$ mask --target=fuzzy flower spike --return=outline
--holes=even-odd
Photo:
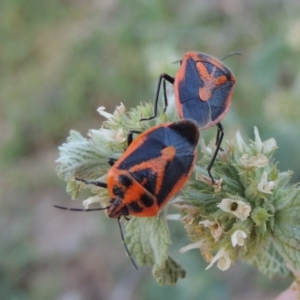
[[[206,177],[204,166],[209,163],[212,153],[202,141],[203,157],[194,169],[197,173],[196,178],[190,180],[184,191],[181,206],[187,209],[181,209],[182,219],[192,211],[198,211],[197,215],[193,214],[192,222],[185,223],[186,231],[193,243],[182,248],[185,251],[192,249],[197,245],[201,249],[205,245],[205,253],[204,258],[209,264],[207,270],[215,263],[220,270],[227,270],[237,259],[241,259],[256,266],[261,271],[270,277],[278,273],[285,276],[291,272],[286,266],[287,262],[295,267],[299,273],[300,267],[300,189],[299,185],[287,186],[293,172],[279,172],[272,158],[273,153],[277,148],[276,141],[272,138],[262,142],[257,128],[255,126],[254,131],[255,140],[246,144],[238,131],[235,140],[229,141],[222,154],[218,156],[212,170],[213,176],[222,180],[222,184],[219,190],[215,190]],[[214,224],[218,224],[219,231],[216,239],[216,232],[211,229]]]
[[[182,253],[198,249],[207,263],[207,270],[215,265],[224,272],[239,259],[254,265],[265,274],[272,276],[277,273],[284,276],[291,273],[286,265],[292,265],[296,272],[300,273],[300,185],[288,185],[292,172],[280,172],[271,157],[277,148],[276,141],[272,138],[262,142],[257,127],[254,132],[255,139],[246,144],[239,131],[233,141],[223,141],[223,150],[218,155],[212,170],[213,176],[218,179],[213,186],[205,169],[210,161],[215,146],[213,142],[206,146],[201,142],[203,148],[200,160],[194,167],[194,172],[185,186],[179,199],[174,206],[180,210],[180,217],[175,219],[181,222],[192,243],[180,249]],[[168,115],[162,114],[150,121],[140,122],[141,117],[146,118],[152,116],[153,106],[147,103],[127,111],[122,103],[111,113],[107,112],[103,106],[98,109],[99,114],[106,119],[99,129],[90,130],[86,138],[72,129],[66,142],[59,147],[59,157],[57,161],[57,175],[67,183],[67,191],[73,199],[77,198],[84,189],[91,189],[91,196],[83,203],[86,209],[92,204],[108,205],[109,197],[106,189],[89,185],[76,181],[75,177],[90,180],[99,180],[105,183],[105,176],[109,168],[107,158],[118,159],[127,147],[127,135],[131,130],[144,131],[155,125],[176,120]],[[159,284],[175,284],[177,280],[185,276],[185,272],[181,267],[168,253],[171,242],[170,234],[167,226],[166,213],[162,212],[151,218],[138,218],[132,217],[130,221],[122,220],[125,224],[125,241],[131,254],[139,265],[148,264],[152,266],[152,273]]]

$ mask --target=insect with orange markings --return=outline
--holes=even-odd
[[[196,150],[199,138],[199,131],[194,122],[187,120],[182,120],[177,122],[161,124],[151,128],[141,134],[133,141],[133,134],[141,132],[132,131],[128,136],[128,148],[119,159],[109,159],[108,162],[111,166],[107,175],[107,182],[94,181],[78,178],[75,179],[85,183],[108,189],[108,193],[110,197],[110,201],[108,207],[82,210],[84,209],[68,208],[55,205],[57,208],[76,211],[83,211],[106,210],[109,217],[118,219],[118,223],[120,228],[122,241],[124,242],[125,248],[135,267],[136,266],[125,243],[120,223],[121,216],[150,217],[157,215],[163,207],[183,186],[190,177],[196,158]]]
[[[216,141],[216,150],[207,168],[208,174],[214,184],[214,179],[211,173],[211,170],[221,145],[224,135],[223,125],[220,122],[228,112],[230,108],[233,91],[234,86],[236,82],[236,78],[226,66],[219,60],[203,53],[191,52],[187,52],[182,60],[180,60],[180,68],[176,74],[175,78],[165,73],[160,74],[155,98],[154,111],[154,115],[149,118],[142,118],[141,121],[150,120],[157,117],[158,103],[161,84],[163,84],[163,93],[164,95],[165,111],[168,104],[166,89],[166,81],[174,85],[176,107],[178,114],[181,119],[189,119],[195,121],[200,130],[207,129],[215,125],[218,129]],[[233,54],[241,54],[238,52],[227,54],[224,58]]]

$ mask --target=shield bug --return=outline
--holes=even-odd
[[[219,60],[203,53],[191,52],[187,52],[182,60],[180,60],[180,67],[175,77],[176,78],[164,73],[160,75],[156,92],[154,108],[154,115],[149,118],[142,118],[141,121],[154,119],[157,115],[158,103],[161,86],[163,83],[163,90],[165,106],[164,111],[168,104],[166,92],[166,81],[174,85],[176,108],[181,119],[190,119],[196,122],[199,129],[207,129],[215,125],[218,129],[216,141],[216,150],[207,168],[208,174],[214,183],[214,179],[211,173],[211,169],[216,158],[217,154],[220,149],[222,140],[224,135],[223,127],[220,122],[229,111],[231,104],[231,100],[236,79],[229,69]],[[242,54],[237,52],[227,54],[224,58],[233,54]]]
[[[141,134],[133,141],[133,134],[141,132],[132,131],[128,137],[128,148],[118,160],[110,159],[108,161],[111,166],[107,174],[107,182],[92,181],[76,178],[76,179],[85,183],[94,185],[108,189],[110,200],[108,207],[103,208],[89,209],[84,211],[101,210],[107,210],[107,213],[110,218],[117,218],[121,230],[120,217],[124,216],[149,217],[157,215],[162,208],[183,186],[189,178],[193,168],[196,158],[196,151],[199,138],[199,131],[194,122],[187,120],[182,120],[177,122],[161,124],[151,128]],[[125,242],[122,231],[121,232],[122,241]],[[131,258],[129,251],[125,243],[126,250]],[[60,206],[55,206],[58,208],[68,209]],[[79,211],[83,209],[70,209],[72,210]],[[134,262],[131,257],[132,262],[136,266]]]

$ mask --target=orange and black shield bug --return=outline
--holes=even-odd
[[[116,218],[119,220],[123,216],[149,217],[157,215],[162,208],[183,186],[189,178],[196,160],[196,151],[199,138],[199,131],[197,126],[192,121],[186,120],[182,120],[177,122],[163,124],[153,127],[141,134],[132,142],[132,133],[138,133],[134,131],[129,135],[128,142],[129,146],[122,156],[118,160],[110,159],[108,161],[111,166],[107,175],[107,182],[91,181],[75,178],[87,184],[92,184],[100,187],[107,188],[110,198],[110,203],[107,208],[89,209],[85,211],[100,210],[107,209],[107,213],[110,218]],[[121,231],[122,241],[124,242],[124,238]],[[55,206],[59,208],[66,209],[60,206]],[[130,254],[125,244],[127,253]],[[70,209],[78,211],[82,209]]]
[[[203,53],[191,52],[187,52],[184,57],[180,62],[180,67],[174,79],[169,75],[164,73],[160,75],[155,98],[154,113],[153,117],[141,119],[141,121],[152,119],[156,117],[161,84],[163,83],[163,89],[165,105],[165,110],[168,104],[166,92],[166,81],[174,85],[175,98],[177,111],[181,119],[190,119],[196,122],[200,129],[206,129],[216,125],[218,128],[216,143],[216,149],[211,161],[207,168],[210,178],[214,181],[211,171],[214,162],[221,145],[224,134],[223,127],[220,122],[229,111],[231,104],[231,100],[236,79],[229,69],[219,60]],[[234,54],[241,54],[239,53],[231,53]]]

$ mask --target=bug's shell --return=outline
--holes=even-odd
[[[187,52],[182,60],[180,68],[176,75],[174,83],[175,98],[177,110],[181,119],[191,119],[195,121],[200,129],[206,129],[220,122],[228,112],[230,108],[233,89],[236,82],[236,78],[226,66],[219,60],[203,53],[191,52]]]
[[[148,217],[155,216],[161,209],[183,186],[189,178],[196,160],[196,149],[199,138],[199,130],[193,121],[186,120],[175,122],[162,124],[151,128],[138,136],[130,145],[124,153],[111,168],[108,172],[107,179],[108,192],[111,198],[108,211],[108,216],[112,218],[129,215],[141,217]]]

